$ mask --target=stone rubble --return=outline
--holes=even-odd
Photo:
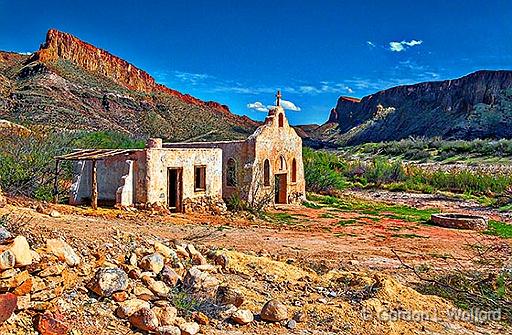
[[[204,332],[203,327],[209,327],[211,323],[242,326],[255,322],[252,310],[241,308],[245,300],[244,296],[238,289],[220,283],[215,274],[226,270],[228,259],[225,255],[214,252],[205,256],[193,245],[174,241],[173,247],[160,242],[149,243],[149,247],[133,247],[131,251],[115,259],[109,259],[100,251],[80,254],[62,238],[44,240],[42,248],[32,249],[24,236],[18,235],[13,239],[8,231],[0,227],[0,326],[5,322],[19,325],[25,312],[33,316],[23,322],[24,326],[43,335],[56,334],[80,334],[63,315],[62,311],[73,311],[65,297],[84,294],[82,304],[108,304],[103,313],[111,319],[127,322],[131,328],[149,334],[172,335],[192,335]],[[174,306],[176,296],[197,294],[210,297],[217,311],[206,309],[183,314]],[[287,307],[272,299],[262,308],[261,319],[274,322],[287,319]]]

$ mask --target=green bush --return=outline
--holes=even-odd
[[[109,132],[83,132],[76,134],[57,132],[49,132],[43,129],[33,129],[29,134],[8,134],[0,135],[0,184],[3,191],[12,195],[21,195],[47,201],[52,200],[55,163],[54,157],[71,152],[73,149],[84,148],[139,148],[144,146],[143,141],[131,139],[125,135]],[[61,179],[71,179],[71,164],[67,162],[61,165]]]
[[[346,168],[346,165],[335,155],[331,153],[316,151],[308,148],[304,148],[303,153],[304,169],[306,185],[306,189],[311,192],[322,193],[327,193],[346,188],[347,184],[343,175]]]

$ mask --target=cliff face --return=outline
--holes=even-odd
[[[149,74],[124,60],[66,33],[51,29],[47,34],[46,40],[39,50],[30,56],[0,51],[0,118],[12,121],[46,125],[62,129],[109,130],[137,136],[150,136],[161,137],[170,141],[179,141],[191,138],[198,140],[240,139],[249,136],[259,124],[248,118],[232,114],[227,106],[211,101],[206,102],[158,84]]]
[[[352,144],[396,140],[413,136],[440,137],[452,139],[495,138],[512,138],[512,71],[479,71],[458,79],[395,87],[364,97],[360,101],[340,96],[336,107],[331,113],[328,122],[338,124],[337,134],[329,137],[331,141]]]
[[[70,61],[86,70],[108,77],[118,84],[128,89],[148,93],[161,92],[173,95],[181,99],[185,102],[201,106],[207,106],[218,110],[224,113],[230,114],[229,107],[213,101],[205,102],[194,97],[166,87],[155,82],[154,78],[144,71],[124,60],[108,52],[83,41],[69,34],[51,28],[47,33],[45,42],[34,55],[32,60],[39,61],[44,63],[60,60],[58,59]]]

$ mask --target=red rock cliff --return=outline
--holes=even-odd
[[[83,41],[69,34],[51,28],[47,33],[46,40],[35,54],[34,59],[43,62],[50,62],[59,59],[68,60],[80,66],[89,71],[101,74],[111,79],[120,85],[129,89],[150,93],[155,92],[162,92],[176,96],[186,102],[197,105],[210,107],[225,113],[231,114],[227,106],[214,102],[205,102],[189,95],[178,92],[156,82],[149,74],[126,61],[108,52]]]

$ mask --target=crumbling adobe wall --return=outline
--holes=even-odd
[[[119,203],[125,206],[129,206],[135,204],[135,199],[136,185],[133,179],[137,173],[139,160],[137,156],[130,157],[122,156],[115,156],[104,160],[97,161],[97,173],[98,199],[100,202]],[[92,188],[92,161],[78,161],[73,164],[74,176],[70,192],[70,204],[74,205],[83,204],[86,200],[90,200]]]

